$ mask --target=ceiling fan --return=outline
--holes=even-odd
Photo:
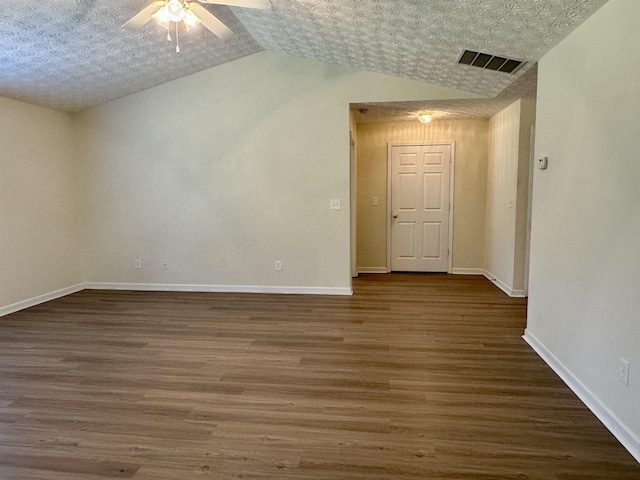
[[[138,29],[145,25],[152,19],[168,30],[167,40],[171,42],[171,28],[174,23],[176,36],[176,52],[180,53],[178,38],[179,32],[179,24],[183,23],[185,30],[188,31],[201,24],[210,31],[221,39],[227,39],[235,33],[200,4],[215,4],[265,10],[271,9],[271,0],[158,0],[154,1],[125,23],[122,27],[129,29]]]

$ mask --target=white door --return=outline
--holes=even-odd
[[[432,145],[391,146],[391,271],[447,272],[449,264],[449,221],[451,144],[436,144]]]

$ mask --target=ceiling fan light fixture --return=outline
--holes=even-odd
[[[182,2],[179,0],[170,0],[165,6],[170,21],[177,23],[183,20],[185,12]]]
[[[189,31],[200,24],[201,23],[201,19],[194,13],[190,10],[186,10],[184,13],[184,17],[183,20],[186,30]]]
[[[165,28],[169,28],[171,22],[178,23],[184,20],[187,12],[184,8],[180,0],[170,0],[155,13],[150,16],[159,24]]]
[[[167,5],[162,6],[157,12],[151,15],[151,16],[158,24],[167,29],[168,29],[170,24],[170,20],[169,15],[167,9]]]
[[[178,41],[180,29],[180,23],[184,24],[185,31],[189,31],[201,24],[209,31],[222,40],[232,37],[235,33],[214,15],[204,8],[203,4],[216,4],[247,8],[268,10],[272,8],[270,0],[154,0],[121,27],[129,29],[138,29],[144,26],[152,19],[167,30],[167,41],[172,42],[171,31],[174,23],[176,43],[176,53],[180,51]]]

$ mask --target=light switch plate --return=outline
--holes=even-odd
[[[340,199],[334,199],[330,200],[330,209],[335,210],[340,210],[341,208],[341,203]]]
[[[629,371],[630,363],[626,360],[622,358],[620,358],[620,368],[619,372],[620,380],[623,384],[628,385],[629,383]]]

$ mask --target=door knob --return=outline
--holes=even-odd
[[[397,214],[393,214],[393,218],[396,219],[398,215]]]

